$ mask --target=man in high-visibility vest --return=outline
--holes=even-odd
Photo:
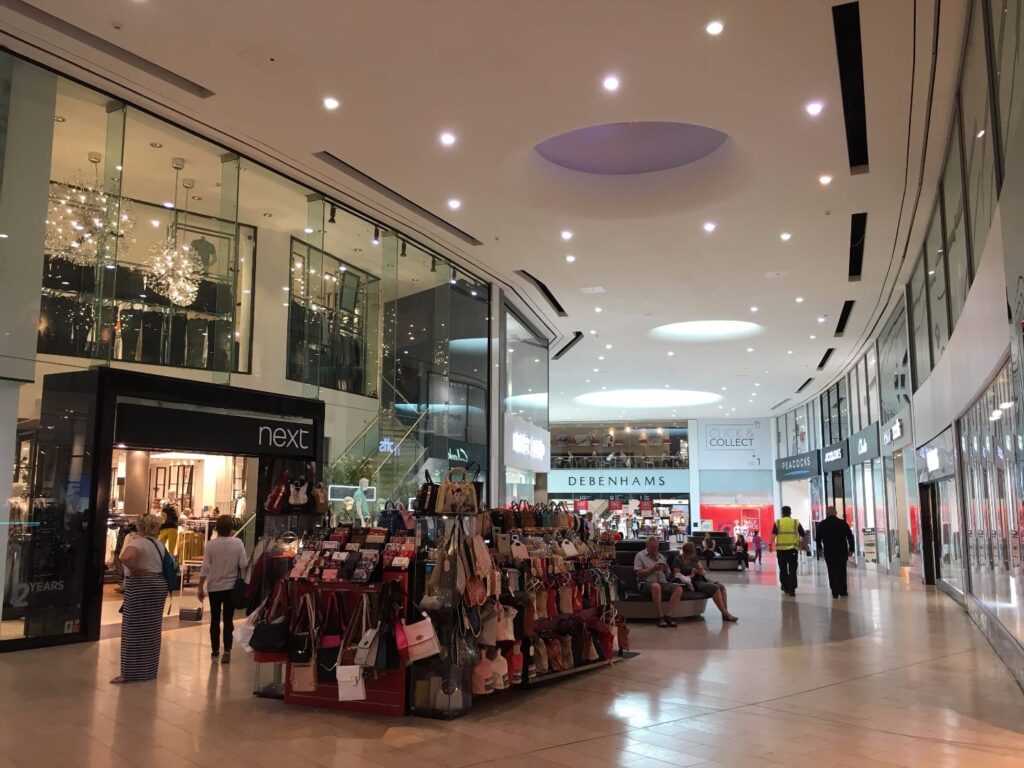
[[[776,521],[772,531],[772,536],[770,548],[777,553],[781,589],[785,594],[795,597],[795,592],[797,588],[797,575],[799,551],[807,548],[807,535],[799,521],[792,518],[791,508],[787,506],[782,506],[782,517]]]

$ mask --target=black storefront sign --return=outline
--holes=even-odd
[[[848,441],[843,440],[822,449],[822,457],[823,471],[830,472],[842,470],[850,466],[850,455]]]
[[[880,445],[878,425],[873,423],[871,426],[854,434],[848,439],[851,464],[857,464],[880,457]]]
[[[317,431],[312,423],[283,420],[272,416],[240,415],[202,410],[178,408],[166,405],[161,407],[131,403],[120,403],[117,408],[117,416],[114,433],[115,443],[135,448],[182,450],[235,455],[264,456],[268,455],[302,458],[314,457],[318,453],[316,447]]]
[[[819,475],[821,470],[820,453],[817,449],[810,452],[803,453],[776,460],[775,465],[776,480],[780,482],[791,480],[805,479]]]

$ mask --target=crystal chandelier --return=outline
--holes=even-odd
[[[99,177],[99,165],[103,155],[91,151],[87,158],[94,168],[92,182],[80,178],[69,181],[51,181],[50,185],[45,248],[53,257],[63,259],[80,266],[96,266],[100,258],[112,260],[117,256],[124,256],[135,243],[134,225],[129,202],[105,193]]]
[[[148,285],[150,289],[166,298],[175,306],[189,307],[195,302],[199,286],[204,274],[204,265],[201,256],[191,244],[178,242],[179,216],[177,204],[178,175],[184,167],[184,160],[175,157],[171,162],[175,170],[175,206],[172,222],[168,227],[165,239],[151,248],[148,269]],[[184,179],[181,184],[185,189],[185,214],[187,218],[188,192],[194,185],[194,179]]]

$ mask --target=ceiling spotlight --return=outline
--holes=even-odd
[[[572,231],[566,230],[561,231],[561,237],[563,241],[568,241],[572,239],[573,235]]]
[[[305,227],[303,231],[304,231],[305,234],[312,234],[314,231],[314,229],[310,227]]]
[[[615,75],[608,75],[603,79],[602,84],[604,89],[609,92],[615,92],[619,89],[620,83],[619,78]]]
[[[805,106],[805,110],[807,114],[813,117],[819,116],[823,110],[823,103],[819,101],[810,101]]]
[[[755,382],[754,386],[757,387],[758,387],[761,385],[757,382]]]
[[[703,224],[703,228],[706,233],[711,233],[715,231],[717,225],[713,222],[709,221]]]
[[[714,36],[720,35],[724,29],[724,24],[718,20],[713,20],[706,25],[705,29],[708,34]]]
[[[593,308],[596,313],[599,313],[603,311],[601,307],[599,306]]]
[[[67,120],[63,116],[57,115],[54,117],[54,121],[58,123],[62,123],[66,121]]]
[[[759,311],[759,307],[755,306],[751,306],[750,308],[750,312],[755,313]]]
[[[745,350],[749,353],[750,353],[754,352],[754,348],[750,347],[749,347]]]
[[[752,403],[751,404],[754,402],[753,399],[748,399],[748,403]]]
[[[447,200],[448,207],[452,210],[458,210],[461,206],[461,200],[454,198]]]
[[[163,204],[163,207],[170,209],[174,208],[174,203],[169,201],[165,201]]]
[[[822,315],[817,318],[817,322],[820,324],[824,324],[827,320],[827,315]]]
[[[599,369],[598,368],[594,368],[593,371],[594,373],[598,373],[599,371]]]
[[[608,350],[612,349],[614,345],[610,344],[606,344],[605,347]]]
[[[154,219],[150,221],[151,225],[155,228],[160,226],[160,222],[158,220]]]
[[[371,241],[374,246],[378,246],[380,243],[380,234],[379,227],[375,226],[374,231],[373,237]]]
[[[794,354],[793,350],[787,350],[787,354],[790,355]]]
[[[565,257],[565,261],[568,263],[572,263],[575,262],[576,258],[575,256],[570,254]]]
[[[985,134],[985,131],[986,130],[982,129],[977,132],[976,136],[977,140],[983,138]]]
[[[323,98],[323,106],[328,110],[332,111],[336,109],[340,106],[340,101],[334,97],[328,96]]]
[[[796,303],[802,303],[804,302],[804,298],[801,296],[797,296],[795,299]]]
[[[159,149],[163,147],[162,143],[154,141],[155,142],[150,142],[150,147],[155,149]]]
[[[599,355],[598,358],[599,361],[603,361],[605,358],[605,356],[601,355]]]
[[[832,176],[825,174],[820,176],[819,176],[818,180],[821,185],[825,186],[829,185],[832,181]]]
[[[670,357],[675,355],[675,352],[673,351],[668,351],[667,354]]]
[[[589,332],[590,335],[596,335],[597,333],[597,331],[593,329],[592,328]]]
[[[440,134],[439,139],[441,144],[445,146],[452,146],[456,143],[457,139],[456,135],[449,131],[445,131]]]
[[[784,232],[780,233],[780,239],[783,241],[789,241],[792,237],[791,233],[787,232]]]
[[[812,334],[809,336],[810,340],[816,340],[816,335]]]

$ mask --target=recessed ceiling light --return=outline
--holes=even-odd
[[[605,347],[608,350],[612,349],[614,345],[610,344],[606,344]]]
[[[820,176],[819,176],[818,180],[821,185],[825,186],[829,185],[832,181],[832,176],[825,174]]]
[[[724,24],[718,20],[713,20],[706,25],[705,29],[708,34],[714,36],[720,35],[724,29]]]
[[[758,387],[761,385],[757,382],[755,382],[754,386],[757,387]]]
[[[328,110],[333,110],[337,109],[340,105],[340,101],[336,98],[329,96],[323,98],[323,106]]]
[[[192,195],[191,198],[194,201],[201,201],[202,199],[202,197],[197,195]]]
[[[592,328],[589,332],[590,335],[596,335],[597,333],[597,331],[593,329]]]
[[[603,361],[605,358],[605,356],[601,355],[597,357],[599,361]]]
[[[935,274],[935,270],[929,270],[928,273],[929,276],[933,276]]]
[[[265,218],[271,218],[273,217],[273,213],[269,212],[265,212],[261,215]]]
[[[162,143],[154,141],[155,142],[150,142],[150,147],[155,149],[159,149],[163,147]]]
[[[570,254],[565,257],[566,262],[571,263],[575,262],[576,258],[575,256]]]
[[[726,386],[722,386],[721,389],[723,391],[727,391],[727,387]]]
[[[605,90],[609,92],[614,92],[618,90],[620,86],[620,80],[616,75],[610,74],[605,77],[602,82],[602,85]]]
[[[714,232],[717,226],[715,222],[708,221],[703,224],[703,228],[706,233],[710,233]]]
[[[715,393],[692,390],[662,389],[621,389],[587,393],[577,396],[574,401],[587,406],[628,409],[671,408],[693,406],[715,403],[721,400],[721,396]]]
[[[977,140],[983,138],[985,134],[985,131],[986,130],[982,129],[977,132],[976,136]]]
[[[162,206],[168,209],[172,209],[174,207],[174,203],[169,201],[165,201]]]
[[[759,311],[759,307],[755,306],[751,306],[750,308],[750,312],[755,313]]]
[[[439,136],[439,140],[442,145],[447,146],[452,146],[456,143],[457,139],[456,135],[449,131],[443,131]]]
[[[824,324],[827,320],[827,315],[822,315],[817,318],[817,322],[820,324]]]
[[[751,404],[754,402],[753,399],[748,399],[748,403],[752,403]]]
[[[792,237],[791,233],[787,232],[784,232],[780,233],[780,239],[783,241],[789,241]]]
[[[450,198],[447,202],[448,207],[452,210],[458,210],[461,206],[461,200],[454,198]]]
[[[314,229],[310,227],[306,227],[303,231],[307,234],[312,234],[314,231]]]
[[[151,225],[155,228],[160,226],[160,224],[159,220],[153,219],[154,220],[150,220]]]
[[[819,101],[810,101],[805,106],[805,110],[807,114],[813,117],[819,116],[823,110],[823,103]]]
[[[717,407],[718,409],[722,409],[725,407],[721,405],[718,405]]]
[[[594,307],[594,312],[598,313],[602,312],[602,308],[599,306]]]
[[[791,355],[794,354],[793,350],[787,350],[787,354]]]
[[[747,321],[721,320],[705,320],[701,321],[689,321],[669,324],[656,327],[651,331],[651,335],[657,338],[672,340],[681,340],[697,342],[709,342],[732,338],[740,338],[757,334],[762,330],[761,326]]]
[[[561,231],[561,237],[563,241],[568,241],[572,239],[573,235],[572,231],[566,230]]]
[[[57,115],[54,117],[54,121],[58,123],[62,123],[66,121],[67,120],[63,116]]]
[[[666,354],[669,356],[674,356],[675,352],[674,351],[670,351]]]
[[[115,166],[115,167],[117,171],[123,171],[123,165],[119,164]]]
[[[598,368],[594,368],[593,371],[595,373],[599,373],[599,369]]]
[[[809,336],[810,340],[814,340],[816,339],[816,335],[813,334]]]
[[[754,348],[750,347],[749,347],[745,350],[749,353],[750,353],[754,352]]]
[[[804,302],[804,298],[802,296],[798,296],[795,298],[795,302],[798,303],[802,303]]]

